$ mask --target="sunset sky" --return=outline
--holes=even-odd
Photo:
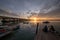
[[[7,12],[9,12],[9,13],[15,13],[16,15],[19,15],[20,17],[26,17],[26,16],[29,16],[31,14],[25,13],[30,11],[30,12],[36,12],[36,13],[39,13],[40,16],[40,13],[49,15],[49,16],[59,17],[60,18],[60,0],[0,0],[0,9],[7,11]],[[55,16],[55,14],[57,15]],[[41,12],[39,13],[39,12]],[[46,16],[46,15],[45,16]]]

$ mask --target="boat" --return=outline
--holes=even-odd
[[[45,21],[42,23],[47,23],[45,24],[51,23],[49,21]]]

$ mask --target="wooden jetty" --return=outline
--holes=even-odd
[[[37,34],[34,39],[35,40],[60,40],[60,36],[53,34],[55,33],[48,32],[46,33],[42,31],[43,27],[42,26],[38,26],[40,27]]]

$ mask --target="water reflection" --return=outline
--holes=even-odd
[[[13,32],[13,35],[12,33],[9,37],[9,35],[1,39],[6,40],[33,40],[36,32],[36,24],[32,23],[33,22],[23,23],[24,22],[18,24],[20,24],[20,29],[16,31]],[[60,21],[50,21],[50,23],[46,25],[49,25],[47,26],[53,25],[56,31],[60,32]],[[41,27],[43,27],[47,24],[43,24],[43,22],[41,21],[39,23],[38,29]]]
[[[50,23],[48,24],[43,24],[43,21],[38,21],[38,22],[40,26],[38,27],[42,26],[43,27],[46,25],[51,26],[49,25],[53,25],[55,29],[55,30],[60,32],[60,26],[59,28],[60,24],[60,21],[50,21]],[[36,24],[38,23],[34,23],[31,21],[30,20],[28,24],[23,24],[25,25],[21,28],[28,28],[26,29],[30,28],[33,29],[33,26],[36,30]],[[21,25],[23,25],[22,23]],[[33,30],[32,29],[32,31],[33,31]]]

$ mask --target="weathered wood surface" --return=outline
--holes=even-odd
[[[34,39],[35,40],[60,40],[60,36],[55,35],[55,34],[50,32],[46,33],[42,31],[42,28],[44,27],[40,26],[39,25],[39,29],[37,34]]]

